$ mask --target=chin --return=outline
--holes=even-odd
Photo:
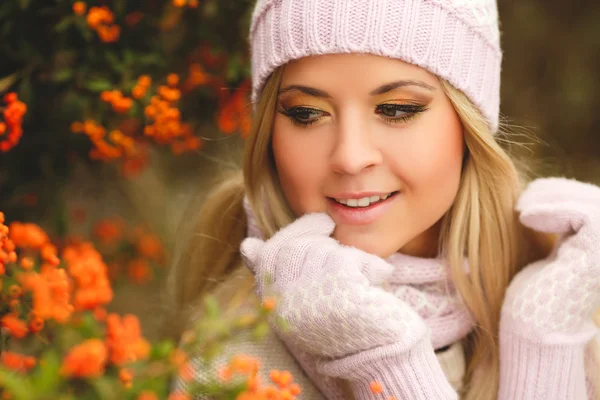
[[[342,244],[346,246],[350,246],[371,254],[376,255],[382,258],[386,258],[395,253],[404,245],[397,240],[391,241],[389,240],[391,235],[375,235],[371,232],[359,233],[349,232],[336,229],[332,237],[337,240]]]

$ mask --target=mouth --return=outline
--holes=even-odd
[[[350,198],[336,198],[328,197],[330,214],[336,223],[356,225],[363,225],[371,223],[381,217],[392,204],[399,197],[400,191],[395,191],[387,193],[358,197],[354,196]]]

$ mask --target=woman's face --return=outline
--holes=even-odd
[[[277,102],[277,112],[274,120],[272,145],[281,187],[294,213],[298,216],[313,212],[327,212],[337,224],[333,237],[342,243],[385,258],[398,251],[417,256],[435,256],[440,220],[453,203],[459,186],[464,149],[462,127],[459,119],[436,76],[416,66],[395,59],[365,54],[339,54],[309,57],[293,61],[285,66]]]

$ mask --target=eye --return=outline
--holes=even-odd
[[[427,110],[425,106],[413,104],[383,104],[376,107],[376,114],[381,114],[387,123],[393,123],[406,122],[421,113]]]
[[[278,110],[278,112],[286,116],[295,124],[304,126],[308,126],[313,124],[319,120],[326,112],[317,109],[305,107],[295,107],[288,109],[281,107]]]

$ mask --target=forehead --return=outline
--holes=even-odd
[[[349,91],[363,92],[367,94],[376,87],[395,80],[409,80],[420,81],[436,88],[440,86],[438,78],[428,71],[420,67],[397,59],[369,54],[350,53],[348,54],[331,54],[306,57],[294,60],[285,65],[281,83],[282,87],[289,85],[300,84],[325,90],[331,93]]]

